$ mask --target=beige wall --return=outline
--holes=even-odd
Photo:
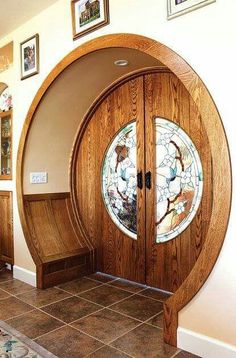
[[[103,28],[73,42],[72,37],[70,6],[70,0],[58,0],[55,4],[21,27],[0,41],[0,47],[14,39],[14,66],[0,75],[0,82],[7,82],[12,88],[14,103],[14,175],[18,143],[25,116],[32,100],[40,85],[52,68],[70,51],[84,42],[103,34],[122,32],[136,33],[150,37],[172,48],[188,62],[201,77],[212,94],[224,123],[229,142],[233,166],[233,181],[236,186],[236,175],[235,171],[236,151],[235,91],[236,75],[235,67],[236,59],[236,29],[235,22],[236,4],[235,0],[218,0],[210,5],[170,21],[166,21],[166,1],[149,0],[146,5],[143,0],[110,0],[111,23]],[[234,192],[232,212],[225,243],[215,268],[204,287],[190,304],[179,314],[179,326],[236,345],[235,329],[236,325],[236,262],[235,257],[236,247],[235,232],[236,198]],[[19,43],[37,32],[40,36],[40,74],[20,82]],[[19,219],[15,195],[14,197],[14,218],[15,254],[16,264],[34,271],[34,266],[27,250]],[[7,189],[15,191],[15,179],[11,182],[0,182],[0,189]]]

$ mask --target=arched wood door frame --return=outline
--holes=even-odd
[[[214,173],[214,180],[212,184],[213,197],[216,198],[213,203],[212,214],[206,239],[199,257],[194,267],[188,277],[172,297],[167,300],[164,306],[164,336],[165,342],[173,345],[177,344],[178,313],[197,293],[206,281],[214,266],[220,252],[226,233],[230,213],[231,199],[231,171],[229,150],[222,122],[213,100],[204,84],[198,76],[193,70],[182,58],[169,48],[158,42],[152,39],[138,35],[132,34],[112,34],[100,37],[83,44],[67,55],[51,72],[43,83],[35,97],[28,112],[23,129],[18,152],[17,169],[17,195],[19,211],[23,228],[31,254],[36,264],[40,264],[39,256],[32,243],[30,234],[28,232],[24,206],[22,178],[23,172],[24,150],[27,137],[34,114],[43,96],[48,88],[61,72],[73,62],[92,52],[107,48],[120,47],[135,49],[154,57],[160,61],[172,71],[180,80],[186,88],[196,104],[201,115],[207,133],[212,154],[212,162]]]

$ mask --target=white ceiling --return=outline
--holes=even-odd
[[[12,31],[37,14],[58,0],[0,0],[0,39]]]

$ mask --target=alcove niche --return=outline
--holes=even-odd
[[[134,76],[141,71],[169,69],[183,84],[197,106],[206,130],[212,155],[212,163],[214,174],[212,185],[213,198],[218,198],[213,203],[211,219],[202,250],[195,265],[187,278],[174,295],[165,303],[164,310],[165,319],[164,330],[165,341],[176,346],[176,332],[178,324],[178,313],[192,298],[198,291],[206,280],[212,269],[220,251],[227,227],[230,208],[231,192],[231,172],[228,148],[223,127],[217,110],[206,88],[198,76],[184,60],[170,49],[155,41],[138,35],[124,34],[117,34],[102,37],[83,44],[68,55],[56,66],[43,83],[33,101],[26,118],[18,151],[17,172],[17,191],[18,205],[23,229],[28,246],[37,268],[37,287],[44,288],[96,271],[96,249],[84,232],[77,215],[73,195],[73,176],[71,172],[74,148],[77,141],[77,137],[86,121],[87,116],[107,91],[130,76]],[[31,184],[32,178],[39,173],[46,173],[46,183]],[[124,59],[128,61],[128,66],[115,66],[114,61]],[[220,141],[221,147],[217,147]]]

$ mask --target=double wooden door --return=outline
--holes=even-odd
[[[144,74],[129,80],[112,90],[92,114],[81,136],[76,155],[75,186],[75,195],[78,215],[85,234],[96,248],[97,255],[96,260],[97,270],[134,281],[144,283],[173,293],[188,275],[200,253],[206,234],[211,213],[212,198],[211,189],[211,156],[205,131],[196,106],[181,82],[170,72]]]

